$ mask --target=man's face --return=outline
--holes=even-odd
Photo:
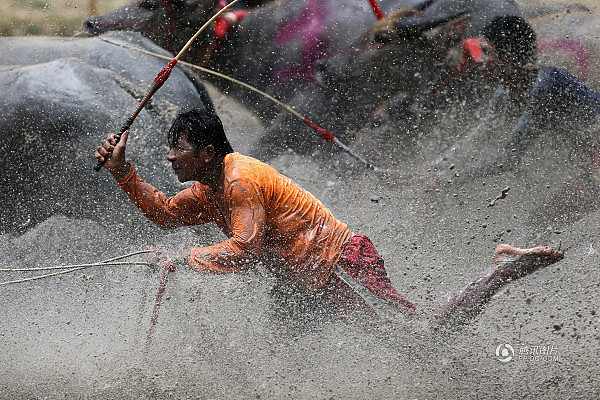
[[[504,69],[493,42],[487,40],[481,37],[480,42],[480,46],[482,51],[482,55],[478,61],[483,69],[485,78],[492,83],[497,83],[503,80],[503,71]]]
[[[174,170],[180,182],[197,181],[202,182],[207,173],[208,162],[207,160],[206,147],[197,151],[195,150],[193,145],[187,141],[187,133],[183,133],[176,143],[170,143],[170,149],[167,158],[171,163]]]
[[[511,90],[516,89],[513,82],[518,81],[519,75],[523,73],[518,67],[518,65],[511,56],[506,56],[500,57],[496,48],[492,42],[485,39],[482,39],[480,43],[483,53],[479,61],[481,63],[484,73],[485,78],[490,82],[495,84],[499,84],[504,86]]]

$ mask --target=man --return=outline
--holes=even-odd
[[[518,153],[527,147],[540,132],[546,133],[550,130],[562,130],[571,135],[582,129],[600,123],[600,94],[584,85],[578,78],[566,71],[550,66],[537,67],[536,62],[536,35],[532,28],[523,18],[515,16],[501,16],[493,19],[491,23],[483,29],[480,41],[481,51],[477,61],[481,63],[486,78],[491,82],[500,85],[490,101],[490,110],[497,111],[502,108],[510,112],[516,112],[519,118],[504,148],[501,152],[500,157]]]
[[[168,134],[170,149],[167,157],[180,182],[196,181],[193,185],[172,197],[168,197],[141,179],[130,162],[126,162],[125,151],[129,132],[125,132],[118,143],[110,133],[97,149],[95,156],[114,177],[119,185],[147,217],[160,226],[174,227],[214,222],[230,238],[220,243],[206,247],[196,247],[186,251],[156,249],[150,258],[163,263],[168,257],[174,261],[186,260],[194,270],[215,273],[228,273],[241,270],[266,257],[279,259],[277,274],[288,283],[304,290],[321,294],[324,299],[347,311],[361,310],[376,319],[376,312],[355,288],[361,287],[407,314],[414,314],[415,306],[397,291],[388,277],[382,259],[367,236],[352,233],[347,225],[337,220],[319,200],[268,165],[257,160],[234,152],[226,137],[220,120],[214,112],[192,110],[181,114],[176,118]],[[449,296],[440,308],[440,315],[445,322],[459,311],[464,314],[479,309],[504,283],[562,259],[561,251],[543,247],[525,250],[503,245],[497,248],[491,267],[476,280]]]

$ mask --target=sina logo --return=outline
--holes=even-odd
[[[496,349],[496,356],[498,360],[504,363],[511,361],[514,357],[514,349],[510,344],[506,343],[502,344],[500,344]]]

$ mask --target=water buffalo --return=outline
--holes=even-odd
[[[130,51],[96,38],[0,37],[0,80],[2,87],[0,125],[3,135],[1,151],[0,231],[22,230],[56,213],[81,217],[111,213],[123,216],[132,211],[123,195],[117,191],[109,174],[93,172],[95,161],[93,153],[100,140],[109,132],[116,132],[133,111],[156,75],[166,65],[165,61]],[[138,168],[164,189],[174,188],[175,181],[167,178],[170,174],[161,171],[168,163],[157,163],[165,154],[165,133],[179,108],[212,107],[211,101],[202,83],[196,75],[186,68],[176,67],[165,85],[155,94],[132,126],[131,150]],[[129,44],[165,54],[163,50],[141,35],[129,32],[113,32],[106,35],[111,41]],[[138,217],[134,211],[132,218]]]
[[[508,15],[537,16],[532,22],[539,35],[539,47],[541,59],[574,72],[585,81],[589,74],[592,82],[596,80],[594,69],[590,63],[590,54],[598,54],[598,43],[587,33],[596,31],[598,27],[597,17],[585,12],[570,12],[584,7],[577,5],[561,5],[533,7],[530,3],[524,11],[501,2],[491,10],[484,11],[487,1],[449,2],[439,0],[421,14],[408,13],[404,10],[390,14],[383,20],[376,23],[357,40],[350,51],[333,54],[316,62],[316,75],[319,82],[330,89],[347,93],[362,93],[364,102],[379,102],[383,99],[394,99],[388,107],[407,107],[414,101],[430,101],[447,82],[443,80],[450,75],[461,57],[461,48],[458,44],[463,39],[476,35],[496,15],[504,13]],[[438,14],[455,10],[470,10],[474,10],[432,30],[425,30],[407,40],[407,26],[424,25],[418,21],[427,21],[431,13]],[[476,82],[477,87],[469,86],[473,73],[467,74],[454,76],[455,89],[464,88],[471,100],[479,89],[486,98],[488,91],[481,87],[481,81]],[[564,11],[557,15],[557,10]]]
[[[496,158],[498,149],[506,145],[508,137],[513,134],[520,113],[488,112],[488,101],[496,87],[483,80],[476,70],[469,70],[464,76],[473,78],[472,83],[455,77],[450,83],[469,88],[460,102],[447,102],[452,96],[451,89],[438,96],[441,104],[431,113],[414,107],[414,99],[406,100],[406,96],[396,96],[405,101],[399,105],[409,108],[409,112],[402,116],[414,117],[409,125],[406,119],[387,119],[385,124],[374,128],[371,122],[381,122],[381,118],[370,121],[362,127],[351,146],[376,162],[390,158],[409,160],[420,159],[412,165],[404,164],[406,170],[423,172],[450,166],[445,172],[451,178],[456,174],[472,178],[476,173],[487,172],[501,173],[504,169],[496,167],[504,161],[506,165],[519,165],[513,160]],[[536,33],[539,64],[555,66],[569,71],[580,78],[589,88],[598,90],[600,86],[600,48],[596,36],[600,23],[600,15],[573,11],[533,18],[529,21]],[[548,157],[556,157],[562,150],[567,149],[585,182],[597,190],[597,170],[598,124],[593,122],[589,125],[583,124],[574,129],[571,121],[566,117],[564,126],[559,124],[547,128],[543,135],[533,136],[527,148],[514,149],[515,154],[527,161],[533,148],[542,147]],[[363,57],[352,54],[354,65],[348,61],[349,55],[339,55],[322,62],[330,73],[329,82],[335,82],[340,89],[351,87],[352,81],[346,79],[349,71],[364,71],[382,64],[394,65],[402,54],[402,48],[396,49],[392,46],[376,46],[369,52],[362,52]],[[406,78],[402,76],[395,80],[375,75],[361,81],[366,88],[388,85],[401,90]],[[379,109],[391,110],[394,105],[392,101]],[[426,149],[428,156],[414,154],[419,149]],[[473,88],[480,91],[481,96],[473,96]],[[370,31],[370,38],[376,37],[378,31]],[[430,88],[421,93],[426,95],[434,92]],[[432,156],[431,150],[439,152]],[[410,133],[403,138],[402,133]],[[534,163],[525,161],[528,166]]]
[[[360,97],[324,90],[315,82],[314,61],[349,48],[376,19],[367,1],[343,0],[330,1],[318,0],[283,0],[253,9],[223,40],[207,33],[201,38],[189,57],[199,53],[205,65],[257,87],[282,100],[320,125],[342,136],[373,110],[374,103],[363,101]],[[178,51],[194,32],[216,9],[216,1],[193,1],[143,0],[102,16],[91,17],[86,23],[87,32],[95,34],[114,29],[139,31],[172,51]],[[270,103],[242,89],[220,82],[214,82],[229,92],[238,94],[244,103],[259,112],[268,128],[260,152],[266,156],[291,145],[298,149],[302,143],[309,150],[319,141],[313,133],[286,113],[282,113]],[[510,0],[480,0],[476,2],[440,0],[421,3],[405,0],[383,0],[379,3],[384,13],[406,6],[418,6],[429,16],[442,17],[468,11],[473,15],[469,29],[476,29],[475,25],[489,16],[505,13],[518,12],[517,4]]]
[[[409,101],[416,97],[425,97],[431,86],[447,68],[445,61],[449,49],[455,46],[465,34],[467,19],[464,13],[450,14],[441,24],[429,29],[428,24],[417,24],[425,29],[410,28],[419,21],[426,21],[427,17],[422,14],[416,14],[410,9],[400,9],[378,22],[361,37],[351,50],[337,53],[317,61],[315,65],[316,79],[326,88],[356,98],[360,97],[363,103],[376,104],[395,97],[396,101],[407,106]],[[455,25],[460,25],[462,34],[453,33]]]

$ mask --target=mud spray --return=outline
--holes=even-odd
[[[328,314],[295,293],[281,293],[273,276],[261,265],[241,273],[217,276],[195,273],[182,266],[170,275],[150,345],[144,346],[161,271],[144,266],[97,267],[46,279],[0,287],[0,398],[5,399],[264,399],[531,398],[598,398],[599,307],[600,215],[596,193],[581,175],[590,167],[589,143],[598,143],[599,132],[579,132],[580,138],[551,135],[540,138],[516,166],[499,166],[491,175],[465,177],[464,171],[501,145],[514,121],[491,121],[482,127],[483,114],[461,109],[452,114],[428,115],[431,125],[374,126],[358,132],[352,147],[381,167],[399,170],[403,177],[379,175],[343,155],[325,158],[288,152],[269,162],[315,195],[355,232],[369,235],[386,261],[391,280],[408,299],[418,304],[416,318],[388,313],[378,325]],[[4,268],[31,267],[93,262],[143,249],[145,245],[180,247],[207,245],[225,239],[215,227],[183,228],[171,231],[159,230],[137,216],[131,221],[96,221],[55,216],[19,235],[0,234],[0,266]],[[546,245],[567,247],[566,259],[506,286],[471,324],[449,335],[431,335],[423,326],[441,297],[489,266],[494,247],[503,242],[522,247]],[[212,89],[211,95],[235,150],[249,154],[263,129],[257,119],[231,99]],[[436,160],[436,168],[420,168]]]
[[[261,265],[242,273],[218,276],[199,274],[182,267],[170,275],[150,347],[144,346],[160,272],[146,266],[99,267],[58,277],[1,287],[0,296],[3,317],[0,326],[0,386],[3,398],[128,399],[171,399],[194,398],[231,399],[265,398],[326,399],[479,397],[482,392],[491,398],[552,397],[567,391],[572,398],[598,397],[598,311],[600,215],[590,198],[573,199],[579,192],[573,189],[584,163],[572,148],[548,137],[528,152],[522,165],[484,178],[460,179],[460,167],[503,140],[501,133],[487,135],[489,143],[478,142],[483,135],[473,135],[478,121],[459,113],[438,119],[430,135],[420,136],[409,130],[375,128],[359,133],[356,146],[381,164],[414,173],[402,181],[374,173],[341,156],[332,163],[290,152],[272,160],[272,164],[318,197],[355,231],[369,235],[385,258],[392,281],[420,308],[417,319],[388,313],[379,325],[344,319],[308,307],[294,296],[278,295],[273,277]],[[209,244],[224,239],[213,226],[162,231],[150,225],[126,226],[55,216],[19,236],[7,234],[0,236],[0,260],[3,267],[38,266],[97,261],[143,248],[146,244],[177,247]],[[445,337],[428,335],[421,323],[445,294],[488,266],[493,250],[501,241],[519,246],[549,245],[569,247],[565,260],[508,285],[470,325]],[[237,104],[214,90],[211,94],[236,150],[248,153],[262,129],[258,121]],[[421,161],[434,158],[452,142],[461,146],[439,162],[436,186],[426,170],[415,173]]]

